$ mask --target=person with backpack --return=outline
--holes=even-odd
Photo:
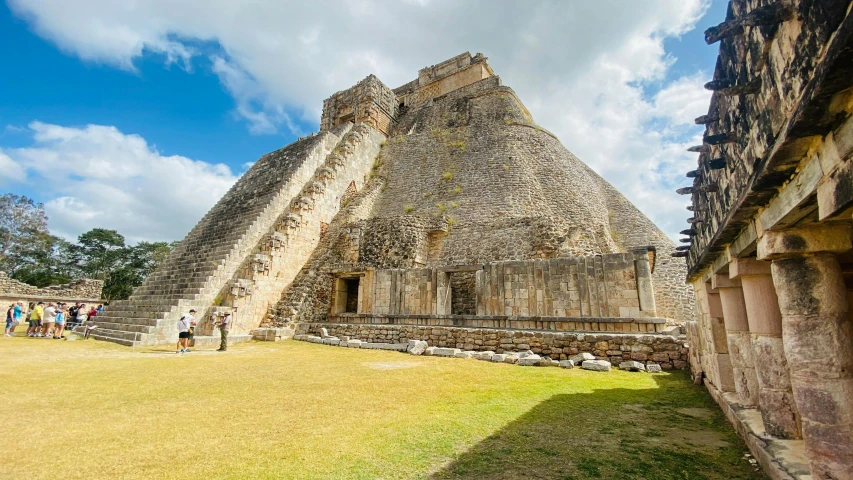
[[[196,323],[194,315],[197,312],[192,308],[187,315],[181,317],[178,323],[179,336],[176,348],[176,354],[185,353],[190,353],[189,348],[190,330],[195,327]]]

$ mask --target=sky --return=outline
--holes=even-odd
[[[416,78],[418,70],[466,51],[483,53],[504,84],[513,88],[541,126],[557,135],[569,150],[609,181],[674,240],[686,225],[688,199],[674,192],[690,183],[684,174],[696,168],[696,156],[685,149],[701,140],[702,130],[692,120],[706,113],[711,94],[701,86],[712,77],[718,47],[704,44],[703,30],[724,20],[726,0],[582,0],[560,1],[363,0],[302,2],[279,0],[139,0],[130,3],[110,0],[7,0],[0,7],[0,192],[25,195],[45,204],[52,233],[71,239],[94,227],[116,229],[131,242],[180,240],[257,158],[318,129],[323,99],[373,73],[392,89]]]

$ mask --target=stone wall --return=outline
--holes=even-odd
[[[323,267],[345,262],[352,271],[367,269],[435,267],[580,256],[590,256],[632,251],[638,247],[654,246],[660,259],[652,272],[658,315],[682,321],[692,317],[692,292],[683,282],[686,270],[683,260],[668,257],[676,246],[620,194],[563,147],[553,135],[536,125],[515,93],[493,75],[401,111],[387,143],[378,156],[372,178],[330,225],[328,237],[271,314],[276,318],[269,324],[321,320],[328,311],[333,279]],[[413,83],[398,89],[399,96],[418,87]]]
[[[396,96],[393,91],[386,86],[373,75],[370,75],[349,89],[336,93],[324,101],[320,127],[321,132],[327,131],[346,123],[363,123],[387,135],[392,127],[392,123],[397,113],[398,103]]]
[[[847,33],[840,28],[850,8],[847,0],[798,0],[789,2],[791,14],[769,19],[768,24],[736,28],[737,22],[755,12],[768,11],[767,2],[762,0],[740,0],[731,2],[726,21],[731,27],[720,41],[720,52],[712,81],[706,86],[714,92],[707,115],[696,120],[707,126],[698,161],[692,183],[686,192],[693,197],[693,218],[699,221],[691,225],[691,247],[687,254],[691,275],[695,277],[703,268],[715,260],[743,229],[750,228],[750,221],[778,192],[779,185],[786,182],[800,169],[799,159],[815,149],[813,141],[840,125],[837,118],[847,100],[832,101],[830,93],[819,99],[814,88],[821,82],[837,92],[849,86],[844,74],[827,75],[829,68],[816,69],[825,60],[833,61],[844,49]],[[843,34],[836,48],[827,48],[836,30]],[[805,102],[817,99],[823,106],[805,109]],[[800,122],[788,123],[792,116],[799,117]],[[719,35],[710,31],[712,41]]]
[[[405,343],[409,340],[425,340],[432,346],[446,347],[477,351],[493,351],[497,353],[530,350],[537,354],[557,360],[564,360],[577,353],[588,352],[600,359],[616,364],[626,360],[633,360],[648,364],[658,364],[664,369],[681,369],[687,367],[688,351],[684,337],[675,337],[664,335],[635,335],[568,333],[529,331],[503,331],[488,329],[377,325],[332,324],[325,323],[301,324],[296,333],[320,335],[320,328],[326,328],[329,334],[338,337],[348,337],[374,343]]]
[[[71,302],[83,300],[96,301],[100,299],[103,286],[103,280],[81,279],[66,284],[54,285],[42,288],[37,287],[18,281],[7,276],[5,272],[0,272],[0,298],[4,301],[62,301]]]

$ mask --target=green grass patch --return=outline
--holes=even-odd
[[[89,340],[75,342],[21,338],[0,338],[2,399],[7,413],[0,429],[12,449],[9,461],[0,462],[0,478],[90,479],[95,478],[150,479],[190,478],[245,479],[507,479],[512,478],[599,479],[761,479],[743,457],[745,449],[704,390],[679,373],[647,374],[615,371],[607,373],[516,366],[469,360],[411,356],[395,352],[348,349],[297,342],[240,344],[221,354],[208,350],[177,356],[170,347],[135,349]]]

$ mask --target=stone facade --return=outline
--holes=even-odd
[[[556,360],[565,360],[580,353],[587,352],[596,358],[618,364],[626,360],[632,360],[647,364],[658,364],[664,369],[678,369],[687,367],[688,351],[683,338],[657,335],[625,335],[601,333],[564,333],[520,330],[502,331],[491,329],[425,326],[369,325],[327,323],[301,324],[297,333],[319,335],[324,327],[329,334],[339,338],[359,339],[366,342],[379,343],[404,344],[410,340],[427,341],[429,345],[444,348],[457,348],[470,351],[491,351],[499,353],[529,350],[538,355]]]
[[[100,299],[103,286],[103,280],[82,279],[66,284],[56,285],[40,288],[18,281],[7,276],[5,272],[0,272],[0,301],[7,303],[22,301],[26,303],[34,301],[59,301],[71,303],[85,301],[91,303],[96,302]]]
[[[178,245],[167,260],[127,301],[115,302],[98,321],[98,336],[124,344],[159,344],[175,340],[177,320],[191,308],[197,309],[199,338],[212,335],[215,320],[226,313],[233,313],[233,335],[281,338],[298,324],[347,317],[353,322],[404,321],[398,315],[414,315],[440,325],[450,321],[478,326],[659,334],[669,324],[692,317],[692,294],[682,282],[686,264],[669,256],[676,247],[619,193],[565,149],[553,135],[536,125],[520,99],[494,75],[484,56],[466,53],[420,71],[418,79],[392,91],[373,75],[324,101],[320,132],[262,157]]]
[[[790,0],[784,1],[732,0],[725,22],[705,32],[708,43],[721,42],[715,77],[705,86],[714,92],[708,113],[696,121],[707,126],[703,144],[691,149],[700,153],[698,169],[687,173],[694,184],[679,191],[693,196],[692,217],[678,257],[686,257],[697,302],[697,319],[687,325],[694,376],[703,380],[771,478],[853,479],[853,281],[853,250],[851,218],[853,204],[853,2]]]

